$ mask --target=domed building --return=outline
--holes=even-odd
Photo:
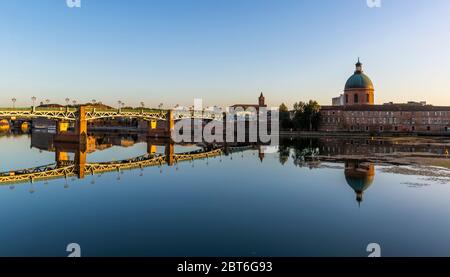
[[[450,136],[450,106],[435,106],[427,104],[426,101],[408,101],[405,103],[397,103],[389,102],[382,104],[375,104],[374,94],[375,90],[372,80],[364,73],[362,64],[359,58],[353,75],[348,78],[345,84],[344,93],[338,97],[332,98],[332,106],[321,105],[320,114],[320,121],[317,129],[322,132],[356,132],[367,133],[371,135],[383,133],[395,133],[435,135],[446,135]]]
[[[374,88],[373,84],[371,80],[368,76],[364,74],[362,68],[362,64],[358,57],[358,61],[356,64],[356,69],[353,75],[346,82],[344,91],[345,105],[374,105]]]
[[[361,163],[355,160],[345,162],[345,178],[348,185],[355,191],[356,195],[356,202],[361,203],[363,199],[364,190],[365,192],[373,182],[375,175],[375,169],[373,164],[367,163]]]

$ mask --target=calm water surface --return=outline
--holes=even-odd
[[[182,163],[172,166],[153,167],[98,175],[87,175],[83,180],[73,177],[18,184],[0,185],[0,256],[67,256],[66,245],[72,242],[80,243],[83,256],[367,256],[366,247],[371,241],[381,244],[383,256],[450,256],[450,182],[425,176],[387,173],[384,166],[356,162],[303,161],[298,154],[309,145],[330,156],[334,151],[348,151],[337,148],[341,143],[330,143],[326,145],[311,140],[297,144],[283,143],[280,153],[261,156],[257,148],[224,156]],[[45,134],[0,136],[0,171],[5,172],[55,163],[53,144]],[[132,158],[147,153],[147,144],[135,136],[125,138],[103,139],[96,143],[108,145],[88,155],[87,162],[98,162]],[[179,153],[199,149],[195,146],[176,146],[174,151]],[[391,146],[377,145],[370,149],[376,151],[398,151]],[[424,145],[424,151],[439,152],[441,148],[433,149]],[[164,146],[158,146],[157,152],[164,152]]]

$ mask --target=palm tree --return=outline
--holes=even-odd
[[[16,98],[12,98],[11,100],[13,104],[13,108],[15,108],[15,102],[18,100]]]
[[[118,104],[119,110],[121,108],[122,102],[121,100],[118,100]]]
[[[145,106],[145,104],[142,100],[142,102],[140,102],[142,108],[146,107]]]
[[[65,100],[66,102],[67,107],[69,104],[70,99],[68,98],[66,98]]]
[[[51,100],[47,99],[45,100],[46,104],[49,104],[51,102],[49,101]]]
[[[33,108],[35,105],[35,103],[37,99],[34,95],[33,97],[31,97]]]
[[[76,100],[72,100],[73,105],[76,106],[77,101]]]
[[[161,103],[157,106],[161,109],[163,107],[163,103]]]
[[[97,101],[95,100],[97,99],[92,99],[92,104],[95,105]]]

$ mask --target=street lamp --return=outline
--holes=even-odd
[[[13,104],[13,108],[15,108],[15,102],[18,100],[16,98],[12,98],[11,100]]]

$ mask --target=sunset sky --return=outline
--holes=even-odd
[[[237,103],[255,103],[262,90],[268,104],[274,106],[284,102],[290,106],[296,101],[317,100],[323,105],[331,104],[331,98],[342,93],[346,79],[353,73],[356,60],[361,57],[365,73],[375,82],[375,103],[417,101],[424,100],[435,105],[450,105],[450,0],[382,0],[381,8],[369,8],[364,0],[154,0],[82,0],[82,8],[68,8],[65,0],[1,0],[0,8],[0,106],[11,106],[11,98],[17,98],[17,106],[31,106],[31,96],[63,104],[66,97],[82,102],[94,99],[114,106],[119,99],[129,105],[137,105],[141,100],[152,107],[162,102],[167,106],[180,105],[192,105],[194,98],[203,98],[205,105],[227,105]]]

